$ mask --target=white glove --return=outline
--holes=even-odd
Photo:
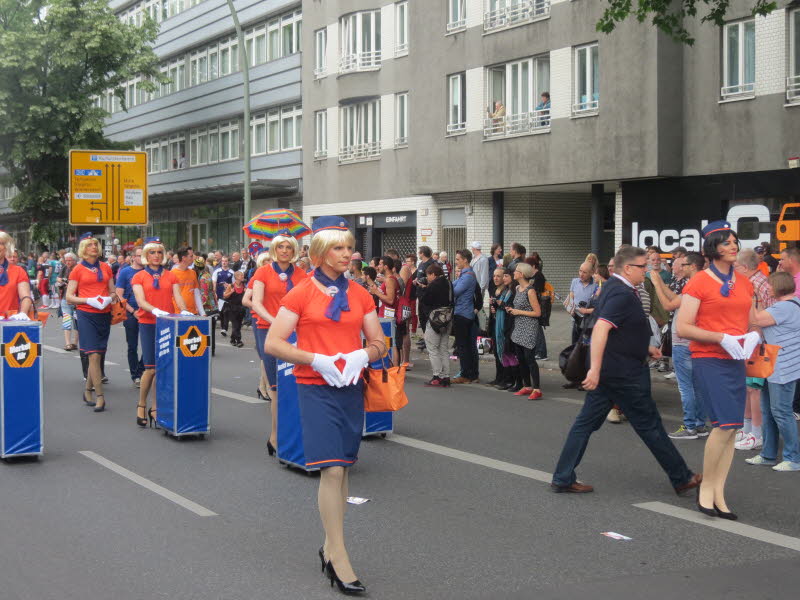
[[[18,321],[28,321],[30,320],[27,314],[19,312],[18,312],[13,315],[9,317],[9,320]]]
[[[155,317],[162,317],[167,316],[171,314],[166,311],[157,308],[153,308],[151,312]]]
[[[349,386],[357,383],[363,370],[369,363],[368,355],[366,349],[358,349],[358,350],[342,355],[346,362],[343,372],[343,377],[344,385]]]
[[[745,359],[749,359],[753,353],[755,349],[761,342],[761,337],[758,332],[752,331],[743,336],[743,351]]]
[[[111,304],[111,297],[99,296],[95,297],[91,297],[86,299],[86,303],[91,306],[99,310],[102,310],[110,304]]]
[[[194,313],[191,312],[187,310],[182,310],[180,313],[181,316],[195,316]]]
[[[743,347],[739,342],[739,340],[746,336],[733,336],[726,334],[724,334],[720,344],[734,360],[743,360],[747,358],[745,355]]]
[[[319,373],[328,384],[335,387],[340,388],[345,385],[344,378],[335,363],[341,356],[341,354],[330,356],[319,354],[314,354],[314,358],[311,364],[312,368]]]

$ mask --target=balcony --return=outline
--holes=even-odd
[[[572,104],[572,115],[576,117],[593,115],[598,113],[599,109],[599,93],[594,93],[591,100],[585,95],[582,95],[579,102]]]
[[[786,99],[788,103],[800,103],[800,75],[796,75],[787,78],[786,83]]]
[[[315,150],[313,157],[314,157],[314,160],[323,160],[327,159],[328,153],[327,154],[327,149],[324,149],[320,150]]]
[[[721,96],[723,100],[728,100],[752,97],[755,95],[754,90],[754,82],[744,83],[736,85],[726,86],[721,88]]]
[[[372,52],[366,52],[344,55],[340,60],[340,73],[342,74],[351,72],[379,70],[381,66],[381,51],[376,51]]]
[[[484,120],[484,137],[489,139],[542,133],[546,133],[550,131],[550,109],[544,109],[542,110],[537,110],[526,113],[522,113],[493,118],[488,118]]]
[[[400,43],[396,44],[395,51],[395,56],[397,57],[404,56],[408,54],[409,47],[408,42],[403,42],[405,43]]]
[[[341,147],[339,153],[339,163],[346,163],[370,160],[373,160],[380,157],[381,151],[381,146],[380,142],[370,142],[368,143]]]
[[[316,79],[320,79],[326,77],[327,73],[327,70],[325,66],[321,66],[323,67],[318,67],[314,69],[314,78]]]
[[[447,33],[452,33],[460,31],[466,29],[466,20],[467,19],[463,18],[458,20],[447,22],[446,29]]]
[[[522,0],[522,1],[491,11],[484,12],[484,32],[492,32],[517,26],[549,18],[550,14],[550,0]]]
[[[466,122],[461,122],[459,123],[451,123],[447,125],[446,132],[447,135],[455,135],[467,132],[466,131]]]
[[[397,137],[395,140],[395,148],[403,148],[408,146],[408,137],[406,136],[400,136],[402,137]]]

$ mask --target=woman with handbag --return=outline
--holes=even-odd
[[[496,350],[506,379],[496,385],[497,390],[518,392],[523,386],[519,362],[516,355],[515,345],[511,340],[514,318],[507,312],[506,307],[513,307],[515,292],[513,279],[514,269],[502,268],[502,293],[495,296],[496,304],[495,324]]]
[[[540,376],[538,364],[535,358],[535,350],[538,337],[542,333],[538,318],[542,315],[536,291],[531,281],[533,274],[533,268],[526,263],[518,263],[515,268],[514,278],[517,283],[516,294],[514,298],[513,306],[506,309],[508,313],[514,317],[514,324],[511,336],[512,341],[516,344],[518,360],[520,364],[520,371],[523,382],[523,388],[514,393],[519,396],[528,395],[528,400],[536,400],[541,399],[543,395],[540,388]]]
[[[429,317],[424,336],[426,347],[428,351],[433,375],[431,380],[424,385],[428,387],[450,387],[449,337],[452,327],[453,305],[453,295],[452,284],[445,275],[441,265],[434,263],[426,268],[427,286],[419,288],[420,302]]]
[[[155,380],[156,352],[157,348],[156,333],[156,317],[169,315],[175,306],[180,310],[180,314],[186,316],[194,316],[187,308],[181,293],[181,287],[173,273],[165,267],[165,249],[158,237],[146,238],[142,253],[145,267],[136,273],[131,280],[132,291],[139,307],[135,314],[139,322],[139,333],[142,351],[142,360],[145,370],[141,377],[136,422],[139,427],[144,427],[149,423],[152,428],[156,420],[154,399],[148,412],[147,407],[147,398]]]
[[[502,330],[500,336],[498,336],[498,315],[499,313],[501,322],[504,321],[505,311],[498,312],[498,296],[501,296],[505,290],[503,283],[504,268],[500,267],[493,270],[490,288],[490,314],[487,328],[488,334],[492,341],[493,353],[495,359],[496,373],[495,379],[487,384],[491,386],[496,386],[505,382],[507,378],[507,374],[501,360],[502,354],[502,348],[499,346],[502,339]]]
[[[708,516],[734,520],[738,518],[728,507],[725,496],[725,485],[733,456],[736,429],[742,427],[746,394],[745,381],[745,359],[750,356],[761,336],[753,330],[748,333],[749,325],[754,321],[753,296],[753,285],[747,278],[737,274],[734,269],[739,249],[739,238],[726,221],[715,221],[703,228],[703,253],[709,261],[709,268],[693,276],[684,287],[677,323],[678,335],[689,340],[694,384],[705,402],[712,429],[705,446],[703,477],[698,493],[697,506],[699,511]]]
[[[761,327],[766,342],[780,347],[772,374],[766,377],[766,383],[761,392],[761,400],[763,447],[759,455],[746,459],[747,463],[754,465],[772,466],[773,470],[783,472],[800,471],[800,442],[792,407],[797,380],[800,376],[800,303],[795,296],[795,283],[793,277],[785,272],[776,272],[768,278],[777,302],[772,306],[756,312],[754,325]],[[777,463],[777,456],[779,436],[783,438],[782,462]]]
[[[343,217],[319,217],[312,225],[313,236],[309,252],[315,268],[312,276],[299,283],[283,298],[282,305],[269,330],[265,348],[267,353],[293,364],[297,385],[306,465],[321,468],[318,505],[326,539],[319,552],[323,572],[343,594],[365,593],[366,589],[356,576],[344,545],[344,517],[348,492],[348,470],[357,460],[364,420],[364,407],[362,371],[370,362],[381,359],[386,353],[383,332],[375,312],[372,298],[360,285],[346,279],[355,240]],[[296,347],[286,341],[294,330],[297,336]],[[362,344],[362,330],[367,345]]]
[[[111,268],[104,262],[100,261],[100,243],[90,232],[81,236],[77,254],[81,260],[70,273],[66,293],[66,301],[76,306],[76,319],[79,332],[80,352],[88,358],[88,365],[85,385],[82,398],[85,404],[94,408],[94,412],[101,412],[105,410],[106,404],[103,389],[102,361],[105,355],[111,326],[110,304],[117,301],[116,291]],[[96,397],[92,399],[92,390]]]

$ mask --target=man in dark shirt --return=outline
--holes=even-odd
[[[136,246],[131,253],[131,263],[122,267],[119,271],[116,280],[116,293],[119,299],[126,301],[126,319],[123,323],[126,335],[127,349],[127,357],[130,375],[135,387],[140,387],[141,378],[144,372],[144,365],[138,349],[139,345],[139,324],[135,314],[138,307],[132,288],[131,280],[142,268],[142,247]]]
[[[647,264],[645,251],[635,247],[624,247],[614,257],[615,273],[602,289],[596,310],[597,320],[592,333],[590,367],[582,385],[588,391],[584,404],[569,433],[554,473],[551,486],[555,492],[585,493],[593,491],[593,487],[577,481],[575,471],[585,451],[591,434],[602,426],[606,416],[614,404],[618,404],[639,436],[667,474],[675,491],[679,495],[699,486],[702,474],[693,474],[667,435],[650,392],[650,376],[646,361],[647,357],[660,358],[660,350],[649,345],[650,329],[635,287],[644,280]]]
[[[414,274],[413,281],[416,290],[414,297],[418,298],[422,295],[422,291],[428,285],[426,272],[427,268],[436,262],[432,257],[433,252],[431,248],[427,246],[420,246],[418,250],[418,257],[420,261]],[[429,312],[420,301],[418,311],[420,328],[424,333],[426,326]]]

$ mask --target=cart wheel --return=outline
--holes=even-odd
[[[199,434],[199,436],[198,436],[200,440],[204,440],[205,438],[205,434],[201,434],[203,433]]]
[[[386,439],[387,435],[386,433],[382,433],[381,436],[384,439]]]

